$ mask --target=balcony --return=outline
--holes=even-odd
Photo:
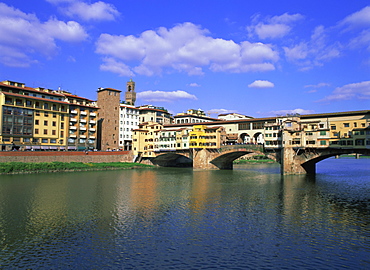
[[[86,139],[86,136],[84,135],[80,135],[80,138],[85,139]]]
[[[94,132],[97,130],[94,128],[89,128],[89,131]]]
[[[74,114],[78,114],[78,111],[77,110],[73,110],[69,113]]]
[[[75,126],[70,126],[69,129],[72,130],[77,130],[77,127]]]
[[[96,117],[96,113],[90,113],[91,118],[92,117]]]
[[[86,127],[84,127],[80,126],[80,130],[82,131],[86,131],[87,130]]]
[[[81,124],[82,123],[86,123],[87,121],[84,119],[80,119]]]
[[[77,119],[75,118],[70,118],[70,121],[73,122],[77,122]]]
[[[82,115],[86,116],[87,114],[87,112],[85,111],[80,111],[80,115]]]
[[[89,123],[92,124],[96,124],[96,121],[94,120],[90,120]]]

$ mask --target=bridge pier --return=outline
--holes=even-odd
[[[193,159],[193,169],[219,169],[218,167],[211,163],[213,156],[211,152],[207,149],[193,149],[192,155]]]
[[[282,151],[280,164],[281,166],[281,174],[286,175],[309,174],[315,174],[316,172],[316,163],[314,162],[307,161],[304,156],[302,158],[302,155],[298,155],[298,151],[291,147],[285,147],[280,151]]]

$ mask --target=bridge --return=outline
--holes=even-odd
[[[195,148],[183,150],[155,152],[155,157],[147,158],[141,161],[164,167],[180,167],[191,166],[195,169],[233,169],[233,161],[247,154],[253,154],[264,155],[280,163],[281,169],[281,174],[285,175],[300,174],[315,174],[316,170],[316,163],[331,157],[346,154],[351,154],[370,155],[370,149],[366,148],[333,148],[327,147],[323,148],[303,147],[284,147],[277,149],[266,149],[261,145],[234,145],[232,146],[223,146],[218,149],[200,149]]]

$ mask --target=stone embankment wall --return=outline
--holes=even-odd
[[[87,152],[87,153],[78,151],[74,152],[75,151],[57,151],[51,151],[49,152],[45,151],[25,152],[21,151],[1,152],[0,150],[0,162],[76,162],[91,163],[114,162],[133,162],[133,156],[131,151],[118,151]]]

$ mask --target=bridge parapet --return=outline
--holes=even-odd
[[[224,152],[229,151],[242,149],[247,150],[257,151],[260,152],[264,152],[264,147],[263,145],[247,144],[239,144],[235,145],[223,145],[219,150],[220,152]]]

